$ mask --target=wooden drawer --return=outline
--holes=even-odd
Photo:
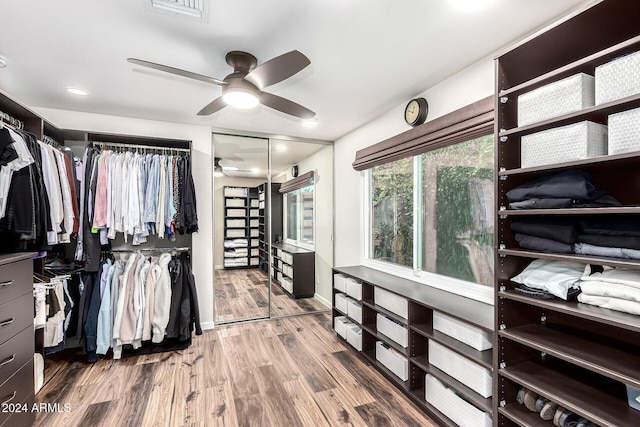
[[[29,360],[33,358],[34,350],[34,333],[32,328],[28,327],[17,335],[0,346],[0,386],[16,372],[21,367]]]
[[[33,359],[31,359],[2,386],[0,388],[0,405],[5,402],[19,404],[26,403],[29,412],[33,403],[34,388],[33,375]],[[21,414],[0,411],[0,425],[6,422],[8,418]],[[5,425],[13,425],[15,424],[9,423]]]
[[[32,291],[16,299],[6,303],[0,306],[0,344],[4,343],[8,340],[13,337],[26,328],[33,325],[34,309],[33,296]]]
[[[9,263],[0,266],[0,304],[3,304],[28,292],[32,292],[32,283],[33,261],[29,259]]]

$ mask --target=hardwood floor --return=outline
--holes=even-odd
[[[215,306],[216,322],[226,322],[245,319],[268,317],[268,277],[263,271],[257,268],[249,269],[226,270],[220,269],[215,271]],[[326,306],[314,298],[295,299],[291,296],[278,285],[273,283],[271,294],[271,317],[328,310]]]
[[[70,412],[38,413],[35,425],[51,427],[96,426],[266,426],[270,427],[303,426],[437,426],[428,417],[372,367],[365,362],[331,330],[331,318],[328,313],[217,327],[194,338],[192,346],[182,351],[133,357],[116,361],[103,359],[92,365],[84,363],[85,357],[66,354],[49,356],[46,363],[46,384],[36,397],[37,402],[71,404]]]

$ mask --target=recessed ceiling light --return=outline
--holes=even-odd
[[[287,146],[283,144],[277,144],[275,147],[276,151],[281,152],[287,151]]]
[[[2,56],[0,56],[0,68],[5,68],[7,65],[6,58]]]
[[[302,121],[302,126],[306,127],[307,128],[314,128],[316,127],[318,123],[317,119],[313,118],[314,119],[310,119]]]
[[[252,173],[256,174],[260,172],[261,171],[257,168],[252,168],[251,171]]]
[[[88,92],[82,89],[71,87],[67,87],[66,89],[69,93],[80,96],[84,96],[88,95]]]

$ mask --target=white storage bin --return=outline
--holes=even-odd
[[[392,348],[380,341],[376,341],[376,359],[403,381],[408,381],[408,359]]]
[[[356,322],[362,324],[362,304],[355,300],[348,299],[347,304],[347,315]]]
[[[251,209],[250,212],[250,217],[255,218],[260,216],[259,214],[259,210],[257,209]]]
[[[247,188],[243,187],[226,187],[224,190],[224,195],[227,197],[246,197],[247,195]]]
[[[251,249],[251,256],[259,256],[259,249]]]
[[[251,219],[250,222],[250,227],[258,227],[259,225],[259,220],[257,219]]]
[[[226,226],[229,227],[245,227],[246,225],[246,221],[243,219],[227,219],[226,222]]]
[[[257,199],[251,199],[251,203],[250,206],[256,208],[260,207],[259,206],[259,200]]]
[[[276,275],[275,277],[278,282],[282,284],[281,281],[282,283],[282,273],[280,271],[276,271]]]
[[[259,230],[257,229],[251,229],[250,232],[250,236],[253,237],[258,237],[259,235]]]
[[[225,237],[229,238],[244,237],[245,235],[245,230],[243,229],[228,229],[227,228]]]
[[[403,347],[407,348],[408,344],[408,329],[404,326],[397,323],[382,314],[378,313],[376,317],[376,321],[377,331],[382,334],[389,338]]]
[[[290,279],[286,277],[282,277],[281,282],[282,287],[290,293],[293,293],[293,281]]]
[[[640,150],[640,108],[635,109],[609,115],[608,120],[608,134],[609,138],[608,145],[608,154],[618,154]]]
[[[259,259],[257,258],[251,258],[250,260],[250,264],[251,266],[255,266],[259,265]]]
[[[226,202],[226,207],[245,207],[245,200],[243,199],[227,199]]]
[[[596,104],[600,104],[616,100],[640,93],[640,52],[636,52],[616,59],[595,68],[595,100]]]
[[[432,340],[429,340],[429,364],[441,370],[486,398],[492,396],[492,377],[491,372],[487,369]]]
[[[250,240],[251,244],[251,247],[258,247],[259,245],[259,239],[252,239]]]
[[[347,287],[347,291],[346,289],[347,294],[355,299],[360,300],[362,300],[362,283],[359,281],[353,278],[348,278],[346,281]]]
[[[357,324],[351,323],[346,326],[347,338],[348,343],[352,345],[356,349],[359,351],[362,351],[362,330]]]
[[[384,308],[405,319],[408,319],[408,300],[401,296],[395,294],[379,287],[374,287],[374,300],[375,304]]]
[[[265,207],[265,203],[264,201],[260,201],[259,203],[259,207],[260,209],[264,209]]]
[[[265,194],[266,193],[262,192],[260,193],[259,194],[259,201],[264,201],[265,199]]]
[[[334,318],[334,328],[337,334],[342,337],[342,338],[347,339],[347,325],[352,323],[351,321],[346,318],[348,317],[342,316],[338,316]]]
[[[482,351],[492,348],[492,334],[489,332],[449,316],[437,312],[433,312],[433,328],[472,347],[477,350]]]
[[[607,154],[607,127],[593,122],[585,121],[526,135],[521,137],[521,167],[531,167],[584,159]]]
[[[534,123],[593,106],[595,102],[595,85],[593,76],[580,73],[549,84],[518,96],[517,106],[518,110],[518,126],[523,126]]]
[[[492,420],[490,415],[477,408],[460,397],[453,391],[445,386],[437,379],[430,374],[426,374],[425,379],[425,399],[439,411],[461,427],[491,427]]]
[[[228,216],[239,217],[243,217],[246,215],[246,211],[243,209],[229,209],[227,210],[227,214]]]
[[[289,264],[293,264],[293,258],[292,254],[286,252],[282,252],[281,254],[281,258],[285,263]]]
[[[336,273],[338,274],[334,274],[334,288],[342,292],[347,292],[346,276],[342,274]]]
[[[348,298],[345,294],[341,293],[337,293],[335,296],[335,305],[336,309],[345,314],[349,313],[348,312]]]

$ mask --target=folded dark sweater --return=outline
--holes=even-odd
[[[573,249],[572,245],[560,242],[554,240],[531,236],[519,233],[515,233],[515,238],[521,248],[548,253],[573,253]]]
[[[632,236],[616,236],[592,234],[580,234],[576,240],[580,242],[603,247],[625,248],[636,249],[640,250],[640,237]]]
[[[505,194],[510,202],[522,201],[535,198],[565,198],[583,201],[591,201],[603,196],[605,192],[596,188],[591,181],[591,176],[587,171],[576,169],[571,169],[552,175],[546,175],[512,189]]]
[[[575,243],[578,232],[578,226],[576,221],[559,219],[550,220],[540,219],[530,220],[526,219],[516,221],[511,224],[511,230],[517,233],[553,240],[569,244]]]
[[[605,219],[585,221],[581,221],[580,224],[585,233],[592,234],[615,236],[629,236],[640,237],[640,220],[635,219],[615,218],[617,219],[609,220]]]

